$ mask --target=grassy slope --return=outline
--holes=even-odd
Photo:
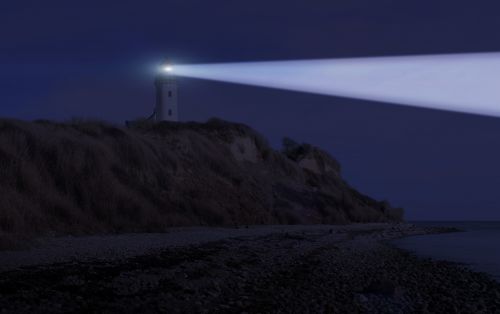
[[[401,211],[392,209],[386,203],[379,203],[351,189],[340,177],[339,173],[315,174],[300,167],[298,163],[271,149],[262,137],[246,126],[213,120],[205,124],[196,123],[144,125],[126,129],[95,122],[54,123],[49,121],[25,122],[0,119],[0,240],[16,239],[48,234],[81,234],[115,232],[160,231],[167,226],[190,225],[228,225],[282,223],[307,223],[399,220],[402,215]],[[242,161],[234,158],[230,145],[238,138],[248,138],[255,147],[257,162]],[[317,149],[314,156],[322,163],[333,163],[333,159]]]

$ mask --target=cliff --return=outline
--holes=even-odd
[[[375,201],[351,188],[342,178],[338,162],[327,153],[318,148],[286,141],[283,151],[274,151],[261,136],[247,126],[213,119],[206,123],[164,123],[156,124],[140,123],[128,129],[95,122],[56,123],[48,121],[26,122],[0,119],[0,234],[4,237],[29,237],[50,234],[79,234],[121,232],[160,231],[169,226],[204,225],[299,224],[398,221],[402,219],[402,210],[391,208],[387,203]]]

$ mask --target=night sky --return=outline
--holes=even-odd
[[[155,67],[167,56],[179,63],[199,63],[398,55],[500,51],[500,5],[492,1],[313,0],[221,1],[217,0],[137,1],[1,1],[0,7],[0,116],[29,120],[41,118],[65,120],[75,117],[92,118],[118,123],[150,114],[153,108],[153,79]],[[341,162],[345,179],[363,192],[407,209],[407,218],[411,220],[467,220],[500,219],[500,119],[406,107],[356,100],[186,79],[181,79],[180,112],[182,120],[204,121],[213,116],[250,125],[267,137],[273,146],[278,147],[284,135],[325,148]]]

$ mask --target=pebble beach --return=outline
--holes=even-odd
[[[485,274],[471,271],[464,265],[421,258],[392,246],[390,240],[407,236],[457,231],[440,227],[425,228],[407,224],[361,224],[342,226],[275,226],[226,229],[196,228],[176,229],[164,234],[144,234],[113,236],[43,239],[31,250],[0,252],[0,313],[500,313],[500,284]]]

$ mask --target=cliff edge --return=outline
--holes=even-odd
[[[205,123],[139,123],[127,129],[94,122],[55,123],[48,121],[24,122],[12,120],[0,120],[0,238],[30,237],[51,234],[79,234],[121,232],[161,231],[170,226],[205,225],[302,224],[402,221],[403,210],[393,208],[387,203],[374,200],[354,190],[342,178],[339,163],[327,153],[316,147],[287,140],[282,151],[273,150],[263,137],[247,126],[213,119]]]

